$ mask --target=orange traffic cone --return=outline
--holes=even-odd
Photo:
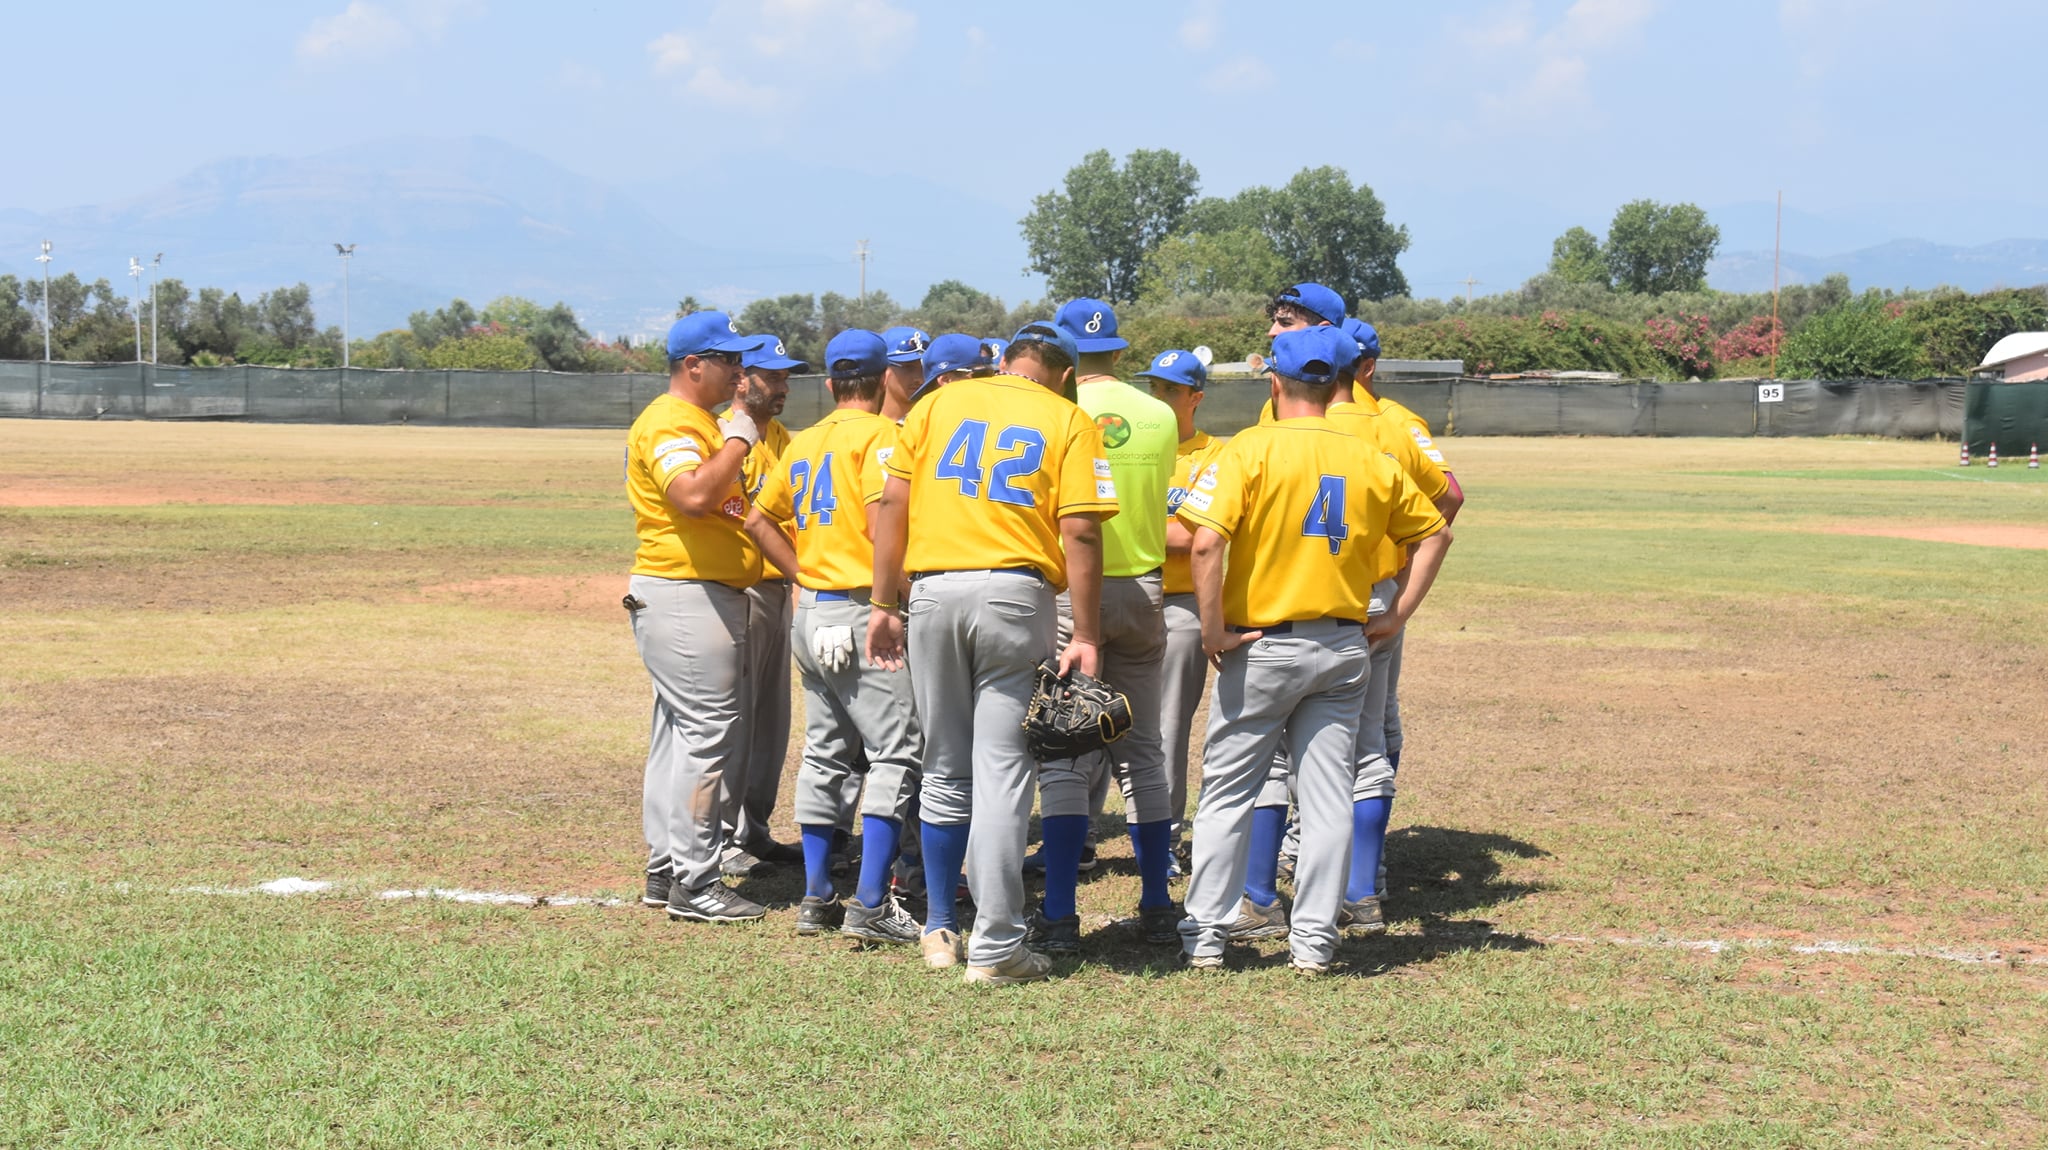
[[[2032,443],[2030,447],[2029,469],[2039,470],[2040,465],[2040,461],[2037,443]]]
[[[1996,443],[1994,440],[1989,446],[1986,466],[1990,468],[1994,468],[1998,467],[1998,455]]]
[[[1971,465],[1971,461],[1970,448],[1967,439],[1960,440],[1960,449],[1959,466],[1963,467],[1967,467]]]

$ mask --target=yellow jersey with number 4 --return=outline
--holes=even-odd
[[[1167,517],[1172,519],[1197,478],[1228,441],[1198,430],[1190,438],[1179,442],[1172,483],[1167,492]],[[1193,584],[1189,556],[1169,553],[1163,567],[1163,593],[1168,595],[1193,593]]]
[[[1208,527],[1230,540],[1221,598],[1228,625],[1253,628],[1329,617],[1365,621],[1375,574],[1369,559],[1381,545],[1407,546],[1442,530],[1445,521],[1400,468],[1381,453],[1359,450],[1357,439],[1321,417],[1284,420],[1251,428],[1234,437],[1198,478],[1177,512],[1190,529]]]
[[[1001,375],[956,381],[932,393],[910,411],[898,433],[898,444],[883,465],[887,473],[910,483],[908,538],[904,567],[908,572],[1034,568],[1055,588],[1065,589],[1066,571],[1060,518],[1090,512],[1107,518],[1117,513],[1116,490],[1097,423],[1072,402],[1026,378]]]
[[[894,446],[897,427],[881,415],[852,409],[835,410],[793,438],[768,473],[756,501],[764,515],[793,529],[799,566],[798,583],[813,590],[853,590],[866,588],[871,584],[874,559],[867,506],[880,498],[883,474],[880,463]]]
[[[666,498],[667,485],[679,476],[694,472],[725,444],[712,413],[665,392],[649,403],[629,430],[626,458],[626,483],[640,541],[632,573],[666,578],[715,581],[739,588],[750,587],[760,579],[761,554],[742,528],[748,505],[744,486],[736,479],[716,512],[703,517],[684,516]]]

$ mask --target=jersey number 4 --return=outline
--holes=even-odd
[[[1346,517],[1346,478],[1342,476],[1321,475],[1317,491],[1303,522],[1302,535],[1309,537],[1326,538],[1331,555],[1337,555],[1350,533]]]
[[[1044,434],[1031,427],[1010,424],[995,434],[995,448],[998,453],[1018,452],[999,461],[985,473],[990,501],[1024,507],[1035,507],[1034,492],[1015,486],[1017,481],[1030,478],[1041,469],[1045,445]],[[987,421],[964,420],[948,440],[935,468],[937,479],[957,481],[964,497],[979,498],[985,481],[984,458],[989,429]]]
[[[792,505],[795,510],[795,524],[798,530],[805,530],[814,516],[819,524],[830,526],[837,506],[832,467],[833,453],[828,452],[818,462],[814,480],[811,460],[801,459],[792,462],[789,474],[793,490]],[[806,509],[806,495],[809,501]]]

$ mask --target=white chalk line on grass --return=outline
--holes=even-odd
[[[1944,947],[1892,947],[1847,941],[1823,939],[1802,943],[1779,939],[1697,939],[1611,935],[1596,936],[1559,934],[1534,936],[1536,941],[1548,944],[1605,945],[1642,949],[1673,949],[1712,954],[1747,951],[1780,951],[1800,955],[1929,959],[1963,965],[2013,965],[2048,966],[2048,954],[2017,953]],[[605,897],[484,891],[461,888],[423,888],[381,890],[375,897],[388,901],[441,901],[472,905],[538,908],[556,906],[639,907],[636,901]],[[268,895],[282,897],[337,892],[334,882],[289,876],[245,888],[201,887],[177,888],[176,893],[228,896]],[[1519,936],[1489,931],[1487,940],[1511,941]]]

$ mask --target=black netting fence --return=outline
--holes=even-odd
[[[2048,385],[1884,380],[1660,383],[1651,381],[1509,380],[1439,377],[1388,380],[1379,391],[1409,407],[1445,435],[1716,436],[1803,436],[1857,434],[1906,437],[1961,436],[1967,394],[1974,450],[1982,451],[1995,432],[2002,452],[2024,451],[2031,438],[2048,437]],[[668,382],[658,375],[442,370],[302,369],[0,362],[0,416],[78,419],[232,419],[262,422],[409,423],[512,427],[623,428]],[[1262,379],[1220,379],[1212,383],[1198,417],[1204,428],[1227,433],[1254,422],[1268,392]],[[821,376],[793,377],[784,421],[794,429],[813,423],[833,406]]]
[[[1986,455],[1994,442],[2002,456],[2008,459],[2025,456],[2043,442],[2048,442],[2048,381],[2009,382],[1981,380],[1969,383],[1966,405],[1966,434],[1971,453],[1978,456]]]

